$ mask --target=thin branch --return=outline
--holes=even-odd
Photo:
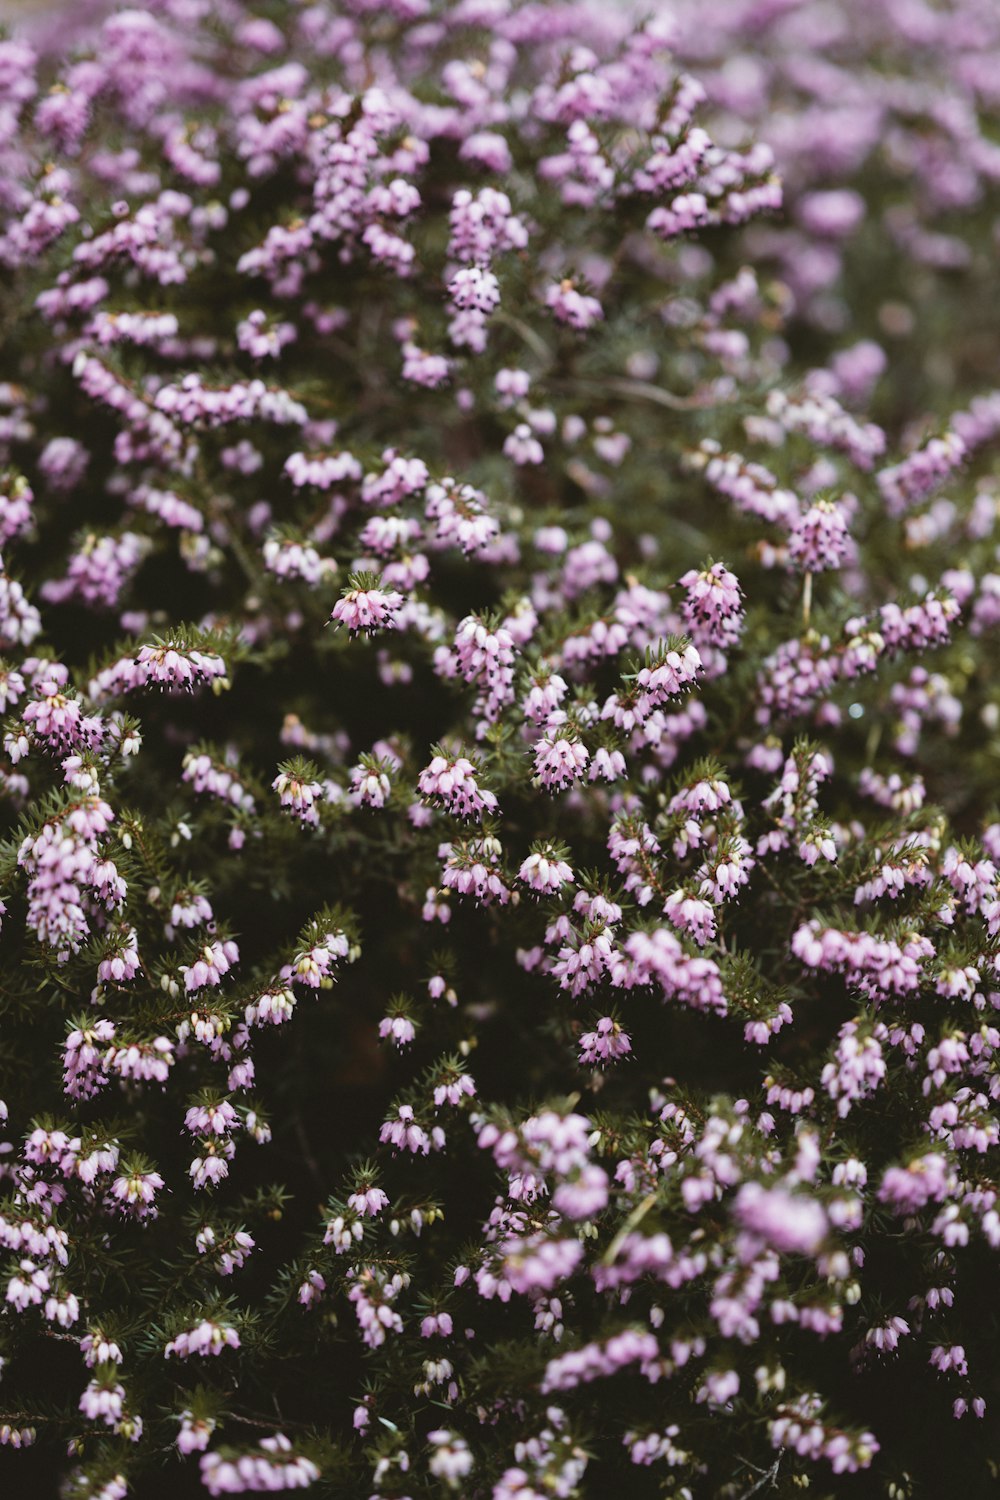
[[[778,1456],[772,1465],[753,1486],[741,1496],[739,1500],[751,1500],[751,1497],[759,1493],[766,1485],[771,1487],[775,1486],[779,1468],[782,1460],[783,1454],[779,1452]]]
[[[494,314],[494,321],[508,327],[520,337],[537,355],[548,363],[552,362],[552,352],[550,348],[541,337],[530,325],[502,309]]]
[[[684,398],[648,382],[618,377],[601,381],[580,380],[571,382],[575,388],[596,393],[608,392],[628,398],[647,401],[675,411],[695,411],[719,404],[717,395],[695,394]]]
[[[602,1264],[608,1266],[612,1264],[627,1235],[637,1226],[656,1203],[658,1195],[655,1191],[647,1195],[632,1212],[612,1241],[602,1259]]]

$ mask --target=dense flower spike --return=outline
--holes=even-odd
[[[0,385],[0,787],[7,826],[0,852],[0,1240],[8,1257],[0,1302],[1,1442],[20,1491],[117,1500],[159,1483],[219,1495],[325,1487],[361,1495],[580,1500],[597,1489],[730,1496],[863,1485],[915,1500],[988,1489],[994,1354],[989,1300],[1000,1239],[997,738],[997,392],[977,390],[995,332],[996,14],[981,2],[804,5],[698,0],[600,7],[547,0],[158,1],[122,11],[97,0],[0,44],[0,247],[4,380]]]

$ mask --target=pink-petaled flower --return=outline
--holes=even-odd
[[[317,586],[336,573],[336,563],[331,559],[323,556],[308,542],[281,536],[271,536],[265,540],[262,550],[265,567],[279,579],[300,579],[311,586]]]
[[[467,555],[472,555],[496,540],[500,531],[499,522],[488,513],[486,496],[480,491],[467,484],[459,484],[449,477],[427,487],[424,512],[427,519],[435,524],[434,542],[440,546],[457,546]]]
[[[695,640],[722,647],[732,646],[738,640],[743,620],[742,591],[737,577],[720,562],[700,570],[691,569],[680,578],[680,586],[687,591],[682,610],[685,621]]]
[[[206,1224],[195,1236],[195,1244],[199,1254],[207,1256],[221,1276],[228,1276],[243,1266],[255,1247],[255,1240],[245,1230],[238,1230],[220,1241],[212,1227]]]
[[[809,866],[814,866],[821,857],[830,863],[837,863],[838,853],[836,842],[828,831],[819,828],[809,830],[798,845],[798,852],[801,859]]]
[[[192,1185],[197,1190],[217,1186],[229,1176],[229,1162],[235,1153],[235,1147],[231,1140],[218,1145],[209,1141],[202,1144],[206,1155],[193,1159],[188,1170]]]
[[[953,1401],[952,1412],[954,1419],[959,1420],[970,1410],[970,1403],[962,1396]],[[971,1403],[971,1409],[976,1417],[980,1419],[984,1418],[986,1407],[986,1400],[981,1397],[974,1397]]]
[[[77,1176],[89,1186],[93,1184],[99,1176],[108,1174],[116,1170],[120,1155],[120,1148],[116,1141],[106,1141],[95,1145],[78,1158],[76,1165]]]
[[[581,1064],[593,1066],[617,1061],[631,1052],[632,1046],[630,1037],[612,1017],[605,1016],[599,1019],[594,1031],[583,1034],[579,1040],[579,1053]]]
[[[646,1328],[625,1328],[602,1343],[590,1343],[549,1361],[541,1382],[543,1395],[556,1391],[570,1390],[600,1378],[610,1376],[630,1364],[639,1364],[641,1368],[652,1367],[660,1352],[657,1337]],[[510,1490],[510,1500],[515,1500],[521,1491]],[[657,1257],[650,1257],[650,1270],[657,1266]]]
[[[887,1168],[882,1177],[878,1193],[879,1201],[888,1205],[896,1214],[909,1214],[931,1202],[939,1202],[955,1191],[957,1180],[955,1172],[944,1155],[938,1152],[929,1152],[915,1158],[905,1167],[894,1166]]]
[[[133,1171],[117,1177],[111,1185],[110,1192],[111,1198],[120,1211],[138,1219],[154,1218],[158,1215],[154,1202],[155,1195],[164,1185],[164,1178],[156,1171]]]
[[[558,791],[570,785],[582,776],[590,757],[586,746],[579,739],[560,734],[556,731],[543,736],[538,742],[534,749],[535,772],[541,786],[547,790]]]
[[[391,630],[397,627],[395,612],[403,605],[403,596],[394,589],[385,590],[372,584],[366,587],[351,586],[346,589],[342,598],[335,605],[330,619],[338,625],[345,625],[352,637],[362,632],[371,636],[381,630]]]
[[[58,1295],[51,1295],[45,1300],[44,1313],[46,1319],[65,1329],[69,1328],[78,1321],[80,1314],[79,1300],[74,1293],[65,1291]]]
[[[814,1255],[826,1238],[829,1227],[826,1213],[818,1202],[802,1194],[795,1194],[780,1186],[769,1187],[756,1182],[747,1182],[741,1187],[734,1200],[733,1213],[742,1229],[782,1253]]]
[[[585,331],[604,318],[603,308],[597,298],[580,292],[572,278],[565,278],[559,282],[549,284],[544,293],[545,304],[557,321],[577,330]]]
[[[384,1039],[390,1039],[399,1049],[407,1046],[413,1041],[416,1035],[416,1027],[413,1021],[407,1016],[398,1014],[384,1017],[379,1024],[379,1038]]]
[[[295,325],[287,321],[271,321],[263,310],[257,308],[237,324],[237,341],[239,348],[255,359],[276,358],[286,346],[295,341],[298,335]]]
[[[239,948],[233,940],[216,940],[205,945],[194,963],[190,965],[181,965],[179,971],[184,977],[185,990],[190,993],[205,987],[219,985],[222,977],[239,958]]]
[[[382,1210],[388,1206],[390,1200],[385,1192],[376,1186],[370,1186],[352,1193],[347,1199],[347,1204],[362,1216],[377,1216]]]
[[[39,1166],[48,1165],[65,1174],[72,1174],[75,1169],[80,1142],[78,1138],[72,1139],[62,1130],[48,1130],[38,1127],[29,1134],[23,1152],[26,1161]]]
[[[900,1337],[906,1337],[910,1332],[910,1327],[906,1320],[898,1316],[893,1316],[883,1323],[868,1329],[865,1334],[865,1345],[879,1353],[892,1353],[896,1351]]]
[[[191,1134],[221,1137],[239,1127],[239,1118],[233,1106],[225,1099],[217,1103],[191,1106],[185,1114],[185,1127]]]
[[[893,601],[882,606],[878,613],[879,629],[888,651],[918,650],[924,647],[943,644],[949,639],[950,627],[962,612],[957,599],[949,592],[931,591],[919,602],[904,608]]]
[[[832,500],[818,499],[797,520],[789,536],[788,547],[789,565],[804,573],[816,573],[839,568],[851,559],[855,549],[849,532],[847,518],[842,507]]]
[[[239,1348],[241,1342],[237,1330],[231,1325],[219,1323],[210,1319],[204,1319],[192,1329],[182,1331],[165,1346],[164,1357],[168,1358],[173,1355],[182,1360],[194,1355],[202,1356],[220,1354],[224,1348]]]
[[[20,474],[7,474],[0,481],[0,547],[5,546],[8,541],[29,531],[33,524],[33,512],[34,494],[26,479]]]
[[[454,649],[434,661],[441,675],[453,676],[457,668],[466,682],[475,683],[481,690],[475,707],[486,725],[496,723],[506,705],[514,701],[513,679],[518,643],[508,624],[491,625],[477,615],[468,615],[460,622],[455,632]]]
[[[64,1091],[72,1097],[82,1099],[91,1097],[108,1083],[108,1076],[104,1069],[106,1045],[114,1039],[115,1025],[107,1019],[98,1019],[84,1029],[74,1028],[69,1034],[64,1045]]]
[[[574,883],[575,877],[569,864],[550,850],[531,853],[523,862],[518,872],[518,878],[532,890],[539,894],[555,894],[569,883]]]
[[[446,1312],[434,1313],[424,1317],[421,1322],[421,1337],[428,1338],[435,1336],[450,1337],[453,1332],[453,1320],[450,1314]]]
[[[415,1154],[427,1155],[431,1149],[444,1150],[445,1135],[440,1126],[434,1126],[428,1131],[416,1121],[412,1107],[408,1105],[400,1105],[395,1117],[385,1121],[380,1130],[380,1141],[384,1144],[390,1144],[396,1149],[404,1149]]]
[[[226,680],[226,664],[219,655],[168,643],[162,645],[141,647],[136,659],[136,676],[138,684],[191,691],[202,683],[223,684]]]
[[[294,1012],[296,1004],[296,998],[291,988],[276,988],[263,993],[247,1004],[244,1011],[244,1019],[247,1026],[281,1025],[290,1019]]]
[[[735,897],[748,882],[756,862],[745,839],[738,835],[727,840],[723,848],[708,858],[698,871],[700,879],[699,891],[701,895],[718,904]]]
[[[498,904],[506,906],[512,895],[500,870],[500,858],[502,851],[499,841],[492,837],[467,840],[454,847],[450,844],[441,845],[439,852],[446,859],[441,871],[441,885],[444,891],[454,890],[459,894],[472,896],[482,905]]]
[[[320,1478],[321,1472],[315,1463],[303,1456],[294,1454],[291,1442],[280,1432],[271,1437],[261,1439],[259,1451],[241,1454],[238,1458],[229,1459],[217,1452],[205,1453],[200,1460],[201,1480],[211,1497],[249,1491],[267,1491],[305,1489]]]
[[[936,1345],[931,1352],[929,1362],[934,1368],[943,1373],[953,1369],[959,1375],[964,1376],[968,1374],[968,1367],[965,1348],[960,1345]]]
[[[321,782],[305,780],[281,770],[272,783],[272,789],[278,793],[280,805],[294,817],[305,824],[315,827],[319,826],[319,810],[316,804],[323,799],[323,786]]]
[[[457,309],[465,311],[472,309],[488,315],[500,304],[500,292],[499,283],[494,273],[482,266],[472,265],[463,267],[456,271],[449,281],[447,287],[450,300]]]
[[[435,354],[423,349],[411,341],[405,341],[402,346],[403,357],[402,378],[415,385],[433,390],[448,383],[452,374],[452,361],[445,355]]]
[[[656,709],[683,692],[694,683],[703,669],[703,661],[696,646],[690,643],[681,650],[671,648],[658,654],[651,665],[642,668],[636,676],[636,683],[640,693],[636,708],[637,717],[641,723]]]
[[[583,1258],[583,1245],[575,1238],[557,1239],[538,1234],[526,1238],[512,1237],[501,1244],[500,1276],[518,1295],[531,1295],[540,1292],[549,1292],[573,1275]],[[480,1295],[485,1293],[484,1285],[480,1284]]]
[[[689,933],[699,944],[706,944],[714,938],[716,933],[716,920],[715,907],[712,902],[689,893],[682,887],[670,893],[664,902],[664,913],[673,925],[680,930]]]
[[[543,464],[545,456],[544,449],[528,423],[519,423],[504,441],[502,451],[515,465],[522,466]]]
[[[926,498],[942,485],[951,473],[960,468],[968,456],[968,445],[956,431],[947,431],[940,437],[934,437],[895,466],[881,470],[876,477],[879,489],[890,515],[899,516]]]
[[[383,762],[373,763],[369,757],[368,763],[363,762],[351,771],[350,796],[355,805],[376,810],[383,808],[391,795],[392,783]]]
[[[449,1072],[442,1081],[436,1084],[433,1091],[433,1101],[436,1110],[446,1105],[457,1107],[466,1099],[476,1097],[476,1085],[469,1074]]]
[[[35,740],[56,751],[64,751],[81,740],[82,713],[79,698],[65,694],[54,680],[46,679],[37,685],[39,697],[25,706],[22,715],[25,725],[29,727]]]
[[[740,1378],[734,1370],[716,1371],[709,1371],[695,1393],[695,1401],[706,1402],[712,1408],[723,1408],[738,1394],[740,1387]]]
[[[747,1022],[744,1027],[744,1039],[747,1043],[764,1046],[786,1025],[793,1021],[793,1013],[787,1003],[781,1001],[771,1015]]]
[[[326,1290],[325,1278],[317,1270],[309,1270],[305,1279],[300,1285],[297,1294],[297,1300],[301,1306],[309,1307],[315,1302],[321,1300]]]
[[[451,236],[448,246],[448,255],[466,263],[488,263],[495,254],[525,247],[528,242],[528,231],[520,219],[513,214],[510,199],[506,193],[489,185],[475,193],[464,187],[454,192],[449,217]]]
[[[196,1418],[188,1408],[180,1413],[180,1429],[175,1441],[179,1452],[186,1457],[194,1452],[204,1451],[216,1426],[214,1418]]]
[[[175,1060],[174,1045],[168,1037],[155,1037],[151,1042],[134,1042],[111,1046],[104,1057],[104,1066],[107,1071],[125,1079],[165,1083]]]
[[[102,1421],[109,1425],[114,1425],[122,1416],[125,1393],[124,1387],[119,1384],[110,1385],[92,1379],[79,1400],[79,1409],[88,1421]]]
[[[171,908],[170,919],[172,926],[190,929],[212,921],[213,917],[212,907],[206,898],[197,891],[181,890],[177,895]]]
[[[361,480],[363,468],[353,454],[342,451],[335,453],[324,453],[308,455],[301,452],[293,452],[285,462],[284,471],[295,487],[309,486],[325,491],[338,482]]]
[[[337,1254],[352,1251],[361,1243],[364,1237],[364,1227],[360,1220],[338,1213],[327,1222],[323,1243],[334,1247]]]
[[[314,988],[329,987],[333,984],[332,970],[334,965],[348,956],[350,946],[346,935],[341,932],[326,933],[323,939],[304,952],[298,953],[291,963],[282,969],[280,977]]]
[[[497,811],[497,799],[493,793],[478,786],[476,765],[464,755],[451,758],[438,753],[420,774],[417,785],[422,796],[441,803],[451,813],[462,818],[479,819],[484,812],[491,813]]]
[[[122,1352],[116,1341],[107,1337],[101,1328],[91,1328],[81,1340],[80,1345],[86,1367],[91,1368],[97,1365],[112,1363],[121,1364],[123,1359]]]
[[[8,1280],[5,1298],[6,1302],[17,1312],[22,1312],[31,1306],[40,1306],[51,1285],[48,1272],[42,1267],[37,1266],[32,1260],[26,1259],[19,1262],[19,1270]]]
[[[115,947],[109,951],[99,965],[97,977],[99,981],[121,984],[133,979],[140,970],[140,963],[137,948],[137,937],[134,929],[129,929],[119,940]]]
[[[627,766],[624,755],[617,749],[610,750],[601,745],[594,753],[589,767],[588,776],[589,781],[603,780],[608,783],[619,781],[627,775]]]

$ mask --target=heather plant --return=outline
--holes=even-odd
[[[754,224],[739,248],[758,268],[777,271],[788,296],[789,328],[798,360],[817,367],[813,378],[828,390],[868,403],[883,423],[912,429],[912,442],[920,441],[925,408],[940,419],[958,388],[976,390],[995,381],[996,338],[994,279],[1000,151],[997,129],[1000,10],[988,0],[878,0],[830,0],[676,0],[674,46],[706,92],[706,123],[723,140],[740,140],[752,131],[773,147],[782,177],[786,212],[782,223]]]
[[[0,1238],[5,1248],[0,1435],[14,1491],[94,1498],[311,1489],[319,1495],[527,1500],[583,1496],[987,1495],[996,1481],[997,1048],[1000,821],[992,791],[999,744],[996,395],[963,396],[947,423],[898,454],[864,408],[864,389],[799,357],[785,290],[739,258],[754,223],[781,237],[781,189],[766,144],[720,145],[697,116],[703,90],[671,57],[665,20],[532,0],[344,0],[307,6],[163,0],[85,26],[67,59],[1,43],[3,339],[0,626],[3,747]]]

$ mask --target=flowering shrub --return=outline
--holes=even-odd
[[[793,343],[820,386],[872,404],[874,411],[902,427],[948,400],[956,381],[976,387],[995,378],[996,325],[991,248],[1000,165],[996,132],[997,87],[994,63],[1000,44],[1000,11],[977,0],[879,0],[832,0],[824,5],[768,0],[673,0],[674,47],[706,92],[709,124],[724,140],[752,130],[773,147],[780,164],[786,209],[785,222],[753,225],[740,252],[779,273],[786,291]]]
[[[160,0],[85,27],[68,62],[0,42],[5,383],[0,389],[0,685],[7,840],[0,849],[4,1299],[0,1433],[19,1484],[57,1468],[65,1497],[273,1491],[526,1500],[596,1494],[703,1496],[987,1493],[995,1476],[997,1196],[1000,818],[992,804],[1000,715],[995,455],[1000,396],[962,388],[947,424],[887,433],[863,408],[881,365],[871,350],[818,371],[799,355],[785,288],[733,259],[765,234],[768,254],[795,258],[768,147],[720,144],[697,116],[704,90],[672,60],[666,22],[538,0],[344,0],[307,6]],[[885,187],[860,149],[855,196]]]

